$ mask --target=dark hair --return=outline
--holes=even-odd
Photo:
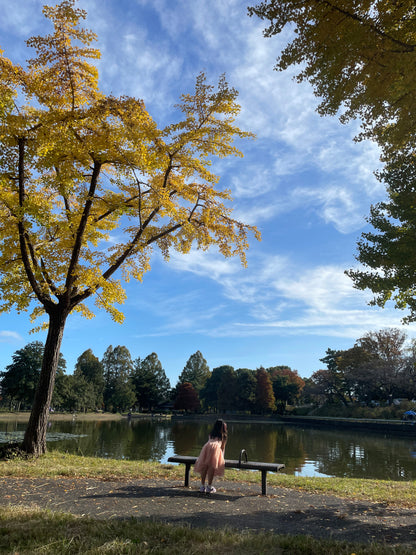
[[[222,419],[218,419],[215,423],[211,432],[210,436],[213,440],[214,438],[222,440],[222,441],[227,439],[227,425]]]

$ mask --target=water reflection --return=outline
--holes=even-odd
[[[229,439],[226,449],[226,458],[238,459],[241,449],[247,450],[249,459],[285,463],[285,473],[306,476],[329,476],[399,480],[416,480],[416,440],[361,432],[335,431],[297,428],[284,424],[266,424],[239,422],[229,422]],[[170,454],[198,455],[201,447],[207,439],[212,423],[135,418],[118,421],[88,421],[76,420],[64,422],[52,422],[47,433],[55,440],[48,443],[48,448],[84,455],[136,460],[148,460],[166,462]],[[14,434],[22,434],[26,424],[0,420],[0,441],[10,441]],[[57,440],[61,433],[65,439]]]

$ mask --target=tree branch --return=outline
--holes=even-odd
[[[52,308],[53,304],[49,296],[45,294],[37,280],[33,271],[32,266],[39,268],[33,248],[26,230],[23,217],[25,197],[25,155],[26,137],[18,137],[18,186],[19,206],[22,213],[18,221],[19,242],[23,265],[29,282],[36,296],[47,312]]]
[[[75,241],[70,262],[68,268],[67,276],[65,286],[66,294],[69,294],[76,279],[74,275],[76,267],[78,263],[81,251],[83,239],[88,220],[91,210],[101,168],[102,164],[99,162],[95,161],[92,174],[87,198],[85,202],[83,213],[75,237]]]

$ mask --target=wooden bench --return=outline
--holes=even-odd
[[[232,468],[244,470],[257,470],[262,472],[262,495],[266,495],[267,487],[267,472],[276,472],[285,468],[284,464],[271,463],[248,461],[244,450],[242,450],[239,460],[225,460],[225,468]],[[184,456],[176,455],[168,458],[168,462],[180,463],[185,464],[185,481],[184,486],[189,488],[189,478],[190,468],[196,461],[198,457],[192,456]],[[242,460],[242,455],[245,454],[245,461]]]

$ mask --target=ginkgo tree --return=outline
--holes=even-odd
[[[230,192],[218,186],[219,178],[210,169],[213,157],[241,156],[233,140],[252,136],[234,125],[239,111],[236,92],[221,76],[217,88],[207,84],[204,74],[197,76],[194,94],[184,94],[178,107],[182,114],[181,121],[160,129],[149,115],[142,100],[125,96],[118,98],[106,95],[98,88],[98,74],[93,62],[101,55],[92,45],[97,36],[79,25],[86,15],[73,0],[65,0],[54,7],[45,6],[42,11],[54,26],[50,35],[31,37],[26,44],[36,52],[24,67],[15,64],[2,53],[0,60],[0,181],[0,273],[1,311],[31,311],[32,320],[43,316],[47,333],[40,377],[22,447],[24,451],[36,455],[46,452],[46,425],[65,324],[71,312],[78,311],[89,319],[93,314],[84,301],[94,296],[96,307],[106,309],[115,321],[122,322],[124,316],[116,306],[126,300],[121,280],[140,279],[150,268],[151,253],[158,248],[167,260],[171,249],[185,254],[193,247],[205,250],[214,245],[225,257],[238,255],[244,265],[249,233],[259,236],[256,229],[234,219],[229,205]]]

